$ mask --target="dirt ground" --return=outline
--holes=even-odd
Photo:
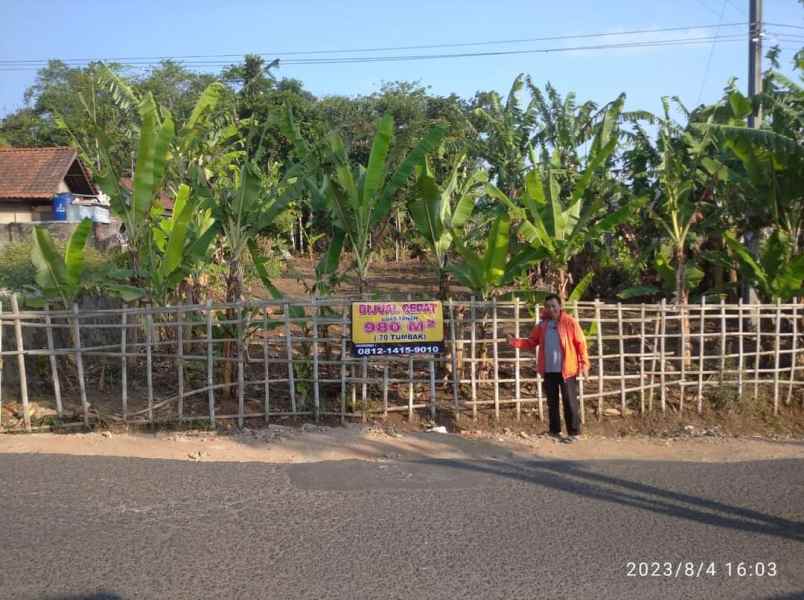
[[[612,437],[590,434],[571,444],[562,443],[544,435],[508,428],[498,433],[469,430],[458,433],[440,433],[436,431],[402,432],[392,425],[376,423],[372,425],[329,426],[306,424],[299,427],[273,424],[259,429],[247,429],[230,432],[197,431],[145,433],[120,433],[104,432],[61,434],[50,433],[6,435],[0,436],[0,453],[24,453],[130,457],[195,461],[291,463],[354,459],[374,461],[432,459],[488,459],[521,458],[560,460],[617,460],[624,459],[670,461],[725,462],[795,458],[804,458],[804,437],[777,436],[727,437],[691,426],[671,437],[650,437],[646,436]]]

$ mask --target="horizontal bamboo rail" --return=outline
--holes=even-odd
[[[526,337],[539,320],[539,311],[519,301],[452,300],[444,305],[445,354],[438,356],[424,355],[354,358],[349,355],[351,298],[328,297],[114,309],[22,310],[16,297],[0,305],[0,430],[38,430],[49,421],[58,425],[103,422],[150,423],[236,420],[241,427],[248,419],[299,418],[365,418],[398,412],[435,418],[439,411],[474,418],[482,412],[498,419],[502,409],[544,417],[544,399],[533,353],[508,347],[505,334]],[[580,389],[585,417],[706,409],[706,395],[759,399],[760,389],[776,415],[783,404],[804,403],[804,349],[801,305],[796,302],[757,305],[706,303],[679,306],[665,303],[630,305],[583,301],[568,307],[586,332],[591,373]]]

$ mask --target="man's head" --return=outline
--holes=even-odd
[[[545,311],[548,317],[554,320],[558,320],[561,312],[561,300],[559,296],[555,294],[548,294],[545,299]]]

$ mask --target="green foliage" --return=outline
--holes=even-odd
[[[763,245],[760,255],[755,259],[746,247],[728,233],[725,238],[727,245],[741,266],[746,280],[758,288],[767,301],[777,300],[788,301],[804,294],[804,253],[794,254],[792,241],[782,230],[776,230]]]
[[[508,260],[511,220],[505,212],[500,211],[490,228],[480,254],[472,246],[466,246],[462,239],[456,239],[456,248],[461,260],[447,268],[455,276],[458,281],[483,298],[489,297],[496,289],[504,284],[508,264]]]
[[[84,250],[87,239],[92,230],[92,220],[84,219],[75,229],[68,240],[63,254],[59,251],[48,231],[41,227],[35,227],[33,231],[33,245],[31,255],[31,259],[36,271],[35,280],[41,294],[48,300],[60,300],[66,308],[75,301],[82,289],[82,277],[84,269]]]

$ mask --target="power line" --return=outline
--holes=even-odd
[[[704,74],[696,104],[700,104],[701,99],[707,82],[711,63],[717,41],[717,34],[715,40],[713,40],[708,56],[704,72]],[[724,17],[727,4],[727,0],[724,0],[721,9],[719,20],[722,21],[723,17]]]
[[[365,48],[346,50],[324,50],[269,52],[253,53],[264,57],[301,56],[327,54],[340,54],[449,48],[525,43],[605,37],[699,30],[704,29],[744,26],[748,22],[738,22],[716,25],[697,25],[609,32],[578,34],[571,34],[514,39],[472,42]],[[133,57],[83,58],[60,59],[65,63],[116,62],[130,63],[137,61],[186,60],[234,58],[241,58],[245,53],[233,54]],[[19,66],[30,64],[46,64],[50,59],[7,59],[0,59],[0,65],[5,64]]]
[[[515,55],[558,53],[578,51],[593,51],[615,49],[644,48],[672,46],[678,47],[709,43],[716,39],[723,42],[734,42],[743,40],[741,35],[730,35],[717,37],[683,38],[664,40],[629,42],[580,46],[516,50],[508,50],[477,52],[407,55],[391,55],[368,57],[352,57],[293,59],[282,61],[281,65],[325,65],[415,61],[460,58],[470,58]],[[188,67],[203,67],[208,68],[228,66],[229,63],[218,61],[187,61],[178,63]],[[0,65],[0,71],[22,71],[39,69],[31,66]],[[141,67],[158,66],[158,63],[148,62],[121,63],[125,67]]]

